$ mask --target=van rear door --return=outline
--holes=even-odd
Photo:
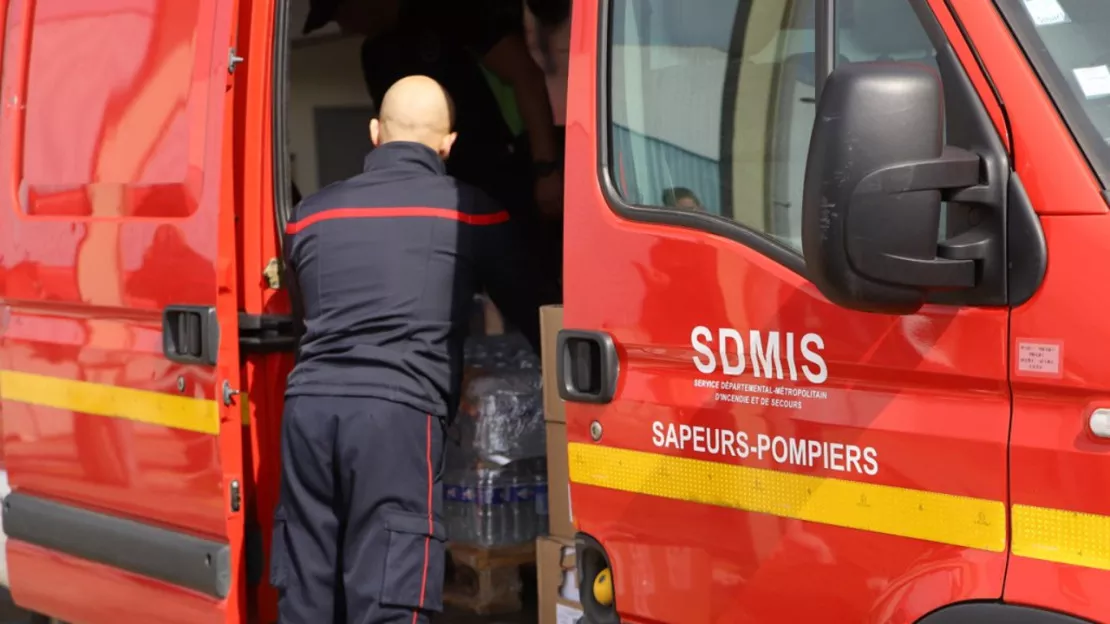
[[[242,430],[236,390],[239,386],[234,198],[229,158],[232,79],[228,58],[238,6],[230,0],[10,0],[0,12],[4,37],[0,145],[0,385],[5,456],[12,489],[3,506],[12,594],[21,606],[65,620],[91,623],[241,621],[242,600]]]

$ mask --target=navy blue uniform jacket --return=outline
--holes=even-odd
[[[373,150],[366,159],[364,174],[328,186],[299,203],[286,229],[287,277],[297,316],[304,319],[298,359],[288,381],[286,396],[308,395],[373,397],[404,404],[438,417],[450,417],[456,408],[462,376],[462,348],[469,326],[474,294],[484,287],[506,318],[523,332],[535,348],[539,343],[538,306],[560,300],[556,285],[541,283],[505,210],[482,192],[445,175],[445,165],[434,151],[417,143],[393,142]]]

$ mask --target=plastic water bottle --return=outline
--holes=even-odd
[[[461,494],[462,486],[454,483],[444,483],[443,489],[444,505],[444,520],[446,527],[448,539],[454,542],[459,542],[463,541],[462,521],[463,511],[461,508]]]
[[[535,520],[535,510],[534,489],[532,476],[527,473],[518,473],[513,474],[510,487],[512,492],[510,510],[511,508],[512,528],[511,535],[514,544],[525,543],[534,539],[536,535]]]
[[[450,538],[458,543],[469,544],[475,543],[476,531],[474,508],[477,496],[474,479],[474,475],[469,471],[460,475],[459,483],[455,486],[457,499],[454,521],[457,537]]]
[[[484,469],[479,469],[477,476],[475,490],[475,499],[473,504],[475,523],[475,542],[482,546],[496,546],[505,543],[506,513],[506,494],[500,471]]]
[[[547,475],[543,472],[537,472],[533,477],[534,499],[534,509],[536,521],[536,531],[537,535],[547,535],[549,531],[548,490]]]

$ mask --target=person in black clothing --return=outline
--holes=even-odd
[[[537,280],[518,244],[509,215],[485,193],[446,175],[444,160],[451,152],[456,136],[451,130],[450,101],[442,87],[428,77],[403,78],[386,93],[370,129],[374,149],[366,159],[364,173],[305,198],[286,227],[288,279],[296,317],[303,320],[297,362],[288,379],[282,429],[281,494],[274,525],[271,582],[279,591],[280,622],[420,623],[441,609],[445,551],[441,504],[444,430],[457,408],[462,380],[462,351],[475,289],[484,286],[502,312],[539,349],[538,307],[558,298],[557,288]]]
[[[427,75],[444,86],[455,102],[459,137],[447,166],[449,175],[483,189],[506,207],[531,239],[533,249],[539,250],[544,273],[556,280],[561,273],[563,189],[561,134],[556,127],[544,73],[531,56],[524,35],[523,7],[521,0],[313,0],[303,31],[308,33],[334,20],[345,31],[365,35],[361,52],[364,77],[372,99],[377,103],[392,83],[407,75]],[[540,11],[549,20],[565,14],[557,7]],[[548,0],[544,4],[561,4]]]

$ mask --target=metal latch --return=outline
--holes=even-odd
[[[225,406],[231,406],[234,402],[234,398],[240,394],[240,390],[232,388],[229,381],[224,380],[222,384],[222,398]]]
[[[290,352],[295,350],[298,338],[295,330],[293,317],[288,315],[239,313],[239,334],[240,352],[245,353],[261,353]]]
[[[237,51],[235,47],[231,47],[229,51],[228,62],[228,73],[230,74],[234,73],[236,67],[245,60],[243,57],[237,55]]]
[[[271,258],[268,262],[262,273],[263,277],[267,283],[267,287],[274,290],[280,289],[282,285],[282,278],[281,266],[277,258]]]

